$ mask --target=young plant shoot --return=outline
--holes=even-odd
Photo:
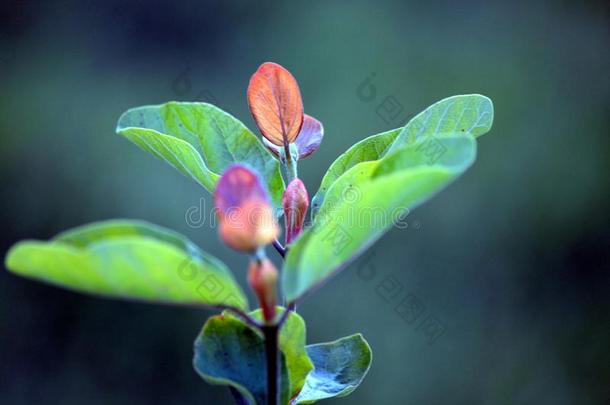
[[[194,369],[208,383],[227,386],[238,404],[263,405],[309,404],[329,398],[346,396],[356,389],[368,372],[372,359],[371,349],[361,334],[355,334],[325,343],[307,344],[305,320],[296,312],[296,306],[377,241],[405,213],[425,202],[471,167],[476,157],[476,139],[490,130],[493,119],[493,105],[489,98],[476,94],[454,96],[436,102],[401,127],[365,138],[340,155],[330,166],[312,200],[299,174],[299,163],[320,148],[325,131],[319,120],[305,114],[300,89],[292,73],[276,63],[266,62],[251,77],[247,91],[247,102],[261,138],[234,117],[210,103],[174,102],[130,109],[119,118],[116,132],[145,151],[166,162],[213,194],[219,237],[231,249],[248,257],[248,267],[231,272],[225,264],[180,234],[143,221],[122,219],[93,223],[61,233],[48,241],[26,240],[15,244],[6,256],[6,267],[13,273],[75,291],[106,297],[216,309],[221,313],[208,319],[194,342]],[[253,311],[236,278],[248,284],[258,303]],[[276,268],[270,256],[284,263]]]

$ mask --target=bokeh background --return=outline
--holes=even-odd
[[[183,232],[206,250],[226,261],[243,283],[247,259],[227,250],[204,220],[187,223],[184,216],[191,206],[209,214],[211,199],[200,187],[113,133],[116,120],[126,108],[172,100],[206,101],[221,105],[253,128],[244,95],[250,75],[264,61],[273,60],[289,68],[299,80],[307,112],[323,121],[327,133],[321,149],[299,167],[312,195],[329,164],[353,143],[369,135],[394,128],[435,101],[453,94],[481,93],[493,98],[496,114],[492,132],[479,139],[479,161],[456,183],[408,216],[408,229],[393,229],[372,250],[299,308],[308,323],[308,342],[322,342],[361,331],[373,346],[374,364],[364,384],[350,396],[327,404],[610,404],[610,332],[609,103],[610,99],[609,14],[606,2],[538,1],[235,2],[217,1],[3,1],[0,6],[0,253],[21,238],[45,239],[67,228],[91,221],[120,217],[145,219]],[[192,342],[210,312],[102,300],[78,295],[17,278],[4,270],[0,272],[0,404],[230,404],[228,390],[203,383],[191,368]],[[396,308],[406,299],[418,301],[422,317],[408,323]],[[376,90],[374,97],[364,97],[358,87],[368,78]],[[390,115],[381,106],[388,102],[397,107]],[[391,286],[398,295],[383,294]]]

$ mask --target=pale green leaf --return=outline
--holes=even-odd
[[[364,162],[377,160],[381,158],[387,149],[394,141],[402,129],[400,128],[371,136],[355,144],[335,160],[327,171],[323,178],[319,189],[316,194],[312,199],[311,203],[312,217],[316,215],[325,198],[327,192],[331,185],[344,173],[355,165]]]
[[[416,141],[423,137],[435,136],[443,133],[460,132],[470,134],[476,138],[488,132],[491,128],[493,121],[493,105],[490,99],[480,94],[451,96],[432,105],[409,121],[402,130],[386,153],[392,152],[402,146]]]
[[[266,182],[275,205],[279,206],[284,187],[280,171],[279,163],[248,128],[233,116],[210,104],[189,102],[170,102],[161,105],[138,107],[127,111],[120,118],[117,125],[117,132],[130,140],[143,149],[168,163],[212,192],[218,178],[227,167],[234,163],[244,163],[254,169]]]
[[[6,257],[6,265],[9,270],[19,275],[79,292],[113,298],[121,298],[171,304],[217,306],[230,306],[243,309],[247,308],[247,301],[244,294],[225,265],[217,259],[203,251],[182,235],[142,221],[124,220],[113,220],[89,224],[60,234],[49,241],[22,241],[13,246]]]
[[[471,95],[457,95],[439,101],[411,119],[403,128],[399,128],[366,138],[354,145],[334,161],[325,175],[318,191],[312,200],[312,218],[316,215],[325,198],[329,188],[341,175],[355,165],[364,162],[378,160],[391,151],[398,149],[407,144],[418,141],[423,137],[437,136],[444,133],[460,132],[467,133],[477,137],[490,130],[493,120],[493,105],[490,99],[481,95],[473,94]]]
[[[408,144],[378,160],[360,163],[352,167],[333,183],[313,224],[291,247],[287,256],[282,277],[283,289],[289,302],[295,301],[318,286],[356,257],[386,232],[401,216],[437,193],[471,165],[476,155],[476,142],[470,134],[450,133]]]
[[[197,182],[207,190],[213,192],[216,183],[220,175],[211,171],[204,162],[198,151],[189,143],[178,138],[163,134],[153,130],[141,128],[127,128],[120,131],[119,133],[146,151],[158,158],[164,160],[183,174],[188,177]]]

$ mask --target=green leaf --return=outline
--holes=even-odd
[[[60,234],[49,241],[22,241],[12,247],[6,256],[6,267],[11,271],[22,276],[80,292],[114,298],[122,298],[171,304],[218,306],[230,306],[242,309],[247,309],[247,301],[244,294],[225,265],[217,259],[201,250],[189,240],[180,234],[142,221],[126,220],[113,220],[89,224]]]
[[[212,317],[207,320],[200,335],[195,339],[193,365],[198,374],[206,381],[211,384],[229,386],[235,389],[253,405],[263,405],[267,404],[266,364],[264,342],[262,335],[256,330],[250,327],[242,321],[226,313]],[[288,382],[285,354],[281,353],[281,399],[282,405],[288,403],[290,390]]]
[[[410,120],[401,131],[387,153],[394,151],[402,146],[416,141],[423,137],[433,136],[444,133],[456,132],[467,133],[475,137],[481,136],[490,130],[493,122],[493,105],[490,99],[480,94],[451,96],[434,104]]]
[[[351,147],[334,161],[322,179],[320,187],[316,194],[312,199],[311,203],[312,217],[316,215],[325,198],[327,191],[334,182],[349,169],[358,164],[364,162],[377,160],[381,158],[387,149],[394,141],[402,129],[400,128],[371,136],[355,144]]]
[[[311,345],[307,345],[307,352],[314,364],[314,369],[308,376],[304,387],[293,403],[297,404],[310,404],[323,399],[346,396],[355,390],[364,379],[370,367],[372,360],[371,348],[361,334],[356,334],[333,342]]]
[[[167,162],[184,174],[200,184],[212,193],[216,182],[226,167],[234,163],[245,163],[257,171],[267,183],[273,200],[276,206],[280,206],[284,185],[278,162],[247,127],[233,116],[210,104],[186,102],[171,102],[161,105],[138,107],[127,111],[120,118],[117,125],[117,133],[124,136],[146,151]]]
[[[472,164],[476,155],[476,142],[470,134],[450,133],[431,138],[424,138],[402,147],[379,160],[360,163],[351,168],[332,184],[313,224],[291,247],[286,258],[282,279],[283,287],[288,302],[294,302],[318,286],[356,257],[383,235],[403,215],[423,202],[447,185]]]
[[[327,193],[326,198],[318,209],[318,215],[328,215],[342,199],[352,200],[361,198],[361,191],[357,186],[363,182],[382,175],[405,169],[430,166],[432,165],[451,169],[453,171],[460,171],[472,162],[476,148],[475,142],[472,136],[455,133],[441,134],[432,138],[425,138],[404,146],[395,152],[387,154],[383,159],[364,162],[348,170],[333,183]]]
[[[481,95],[474,94],[470,95],[458,95],[441,100],[414,117],[403,127],[372,136],[354,145],[335,160],[325,175],[318,191],[312,200],[312,217],[316,215],[325,198],[327,192],[331,185],[344,173],[355,165],[364,162],[378,160],[390,152],[398,149],[407,144],[418,141],[423,137],[436,136],[443,133],[459,132],[468,133],[476,137],[480,136],[490,130],[493,120],[493,105],[490,99]]]
[[[231,386],[252,403],[266,405],[266,363],[263,337],[259,331],[225,311],[222,315],[216,316],[209,319],[195,342],[194,368],[208,383]],[[300,391],[308,374],[314,368],[305,349],[305,325],[303,319],[295,313],[291,312],[284,325],[280,334],[280,345],[282,369],[281,380],[281,403],[286,404]],[[251,312],[252,317],[260,317],[260,311]]]

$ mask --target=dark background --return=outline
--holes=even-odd
[[[283,64],[298,78],[307,112],[323,122],[327,132],[322,148],[299,168],[312,195],[333,159],[363,137],[403,125],[406,119],[447,95],[479,92],[493,98],[496,114],[492,132],[479,139],[479,160],[457,183],[408,216],[408,229],[394,229],[366,255],[299,308],[308,323],[308,342],[324,341],[361,331],[374,349],[374,364],[362,386],[350,398],[327,401],[333,404],[610,404],[609,147],[609,12],[604,2],[539,1],[517,2],[468,1],[320,2],[247,2],[55,1],[37,2],[4,0],[0,8],[0,253],[21,238],[45,239],[64,229],[91,221],[119,217],[145,219],[183,232],[208,251],[227,262],[243,283],[247,260],[223,247],[207,223],[185,223],[186,210],[201,205],[209,213],[211,199],[200,187],[113,133],[117,118],[126,108],[177,99],[215,102],[254,128],[244,95],[250,75],[266,59]],[[227,389],[206,385],[191,369],[192,341],[210,312],[99,300],[36,284],[2,271],[0,275],[0,404],[230,404]],[[407,323],[395,309],[406,296],[421,303],[422,318]],[[369,76],[378,92],[374,100],[366,102],[356,89]],[[403,108],[399,117],[378,114],[378,107],[389,98]],[[432,336],[422,324],[428,318],[443,328]],[[400,292],[395,298],[382,293],[387,285]]]

